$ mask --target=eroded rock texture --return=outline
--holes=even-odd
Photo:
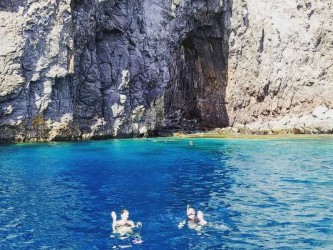
[[[233,17],[231,21],[231,31],[229,43],[229,49],[227,98],[229,119],[231,125],[236,123],[249,124],[252,130],[277,131],[284,129],[289,129],[304,132],[332,132],[333,126],[332,114],[333,104],[333,12],[333,2],[322,0],[271,1],[259,0],[243,0],[233,5]],[[325,111],[325,117],[318,118],[316,110],[322,107]]]
[[[253,131],[278,132],[284,130],[300,132],[332,132],[333,126],[332,80],[333,76],[333,7],[330,0],[302,0],[273,2],[268,0],[172,0],[168,1],[156,0],[133,1],[129,0],[52,0],[45,1],[30,0],[2,0],[0,7],[0,141],[40,140],[66,140],[144,135],[165,129],[201,129],[230,126],[249,129]]]

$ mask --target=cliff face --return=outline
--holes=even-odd
[[[107,0],[50,0],[46,1],[30,0],[3,0],[0,5],[0,141],[38,140],[63,140],[121,136],[136,136],[168,128],[186,128],[191,129],[233,126],[238,129],[250,129],[255,132],[262,131],[296,130],[300,132],[333,132],[333,83],[333,5],[330,0],[322,1],[281,1],[277,3],[267,0],[207,0],[203,1],[177,0],[170,1],[152,0],[137,1]]]
[[[320,1],[308,0],[284,1],[248,0],[234,6],[229,45],[229,50],[227,96],[229,120],[235,126],[241,127],[246,123],[250,129],[265,131],[278,131],[282,129],[288,129],[297,132],[315,133],[319,132],[332,133],[333,123],[333,100],[332,96],[333,90],[333,1]]]

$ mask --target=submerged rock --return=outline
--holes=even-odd
[[[182,129],[193,130],[232,126],[234,131],[248,133],[277,133],[284,131],[302,133],[332,133],[333,119],[332,86],[333,72],[333,7],[330,0],[318,1],[295,1],[243,0],[239,1],[223,0],[194,1],[184,0],[163,1],[159,0],[130,1],[110,0],[50,0],[46,1],[30,0],[4,0],[0,5],[0,141],[43,140],[69,140],[126,136],[144,136],[165,130]]]

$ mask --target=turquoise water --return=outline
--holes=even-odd
[[[91,142],[0,145],[0,249],[118,249],[125,247],[138,249],[333,249],[333,139],[278,139],[274,140],[210,139],[192,139],[194,146],[189,145],[189,139],[156,139],[115,140]],[[110,211],[118,211],[126,207],[130,212],[130,219],[143,222],[143,227],[139,232],[144,242],[139,245],[132,244],[130,239],[121,239],[111,232]],[[198,231],[185,227],[179,230],[178,223],[184,219],[187,204],[203,210],[209,225]]]

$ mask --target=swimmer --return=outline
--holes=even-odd
[[[192,229],[200,229],[203,226],[207,224],[207,222],[203,217],[203,212],[200,210],[199,209],[196,216],[196,210],[188,205],[187,204],[187,208],[186,212],[187,216],[187,220],[185,220],[179,223],[178,227],[181,228],[186,224],[186,222],[188,223],[188,227]],[[198,228],[199,226],[200,228]]]
[[[195,144],[193,143],[195,142],[191,141],[189,142],[190,146],[193,146]]]
[[[122,235],[134,233],[132,229],[136,227],[142,227],[142,223],[141,222],[137,222],[136,225],[133,221],[129,220],[128,221],[129,215],[129,211],[125,209],[121,211],[121,219],[117,221],[117,217],[115,212],[113,210],[111,214],[111,215],[113,222],[112,221],[112,226],[113,232],[118,233]]]
[[[198,223],[199,221],[196,217],[195,215],[196,213],[194,208],[192,208],[188,205],[187,204],[187,208],[186,212],[188,217],[187,220],[190,222]]]

